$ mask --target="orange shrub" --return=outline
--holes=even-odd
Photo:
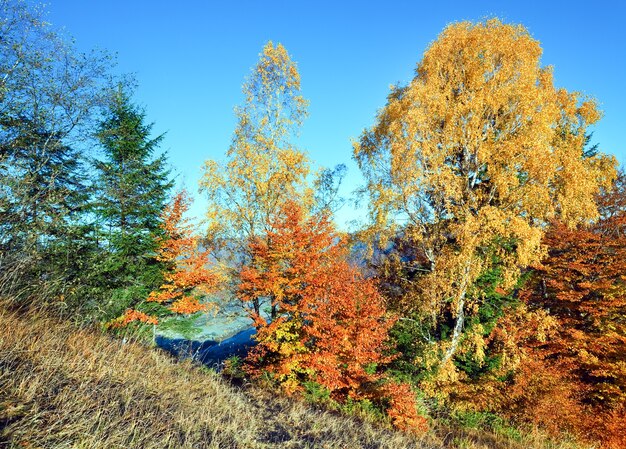
[[[339,401],[369,399],[381,404],[388,403],[387,410],[393,424],[400,428],[422,430],[426,421],[417,414],[415,397],[408,386],[389,382],[381,368],[392,359],[385,352],[389,329],[396,320],[386,312],[384,299],[376,287],[375,281],[364,277],[357,268],[348,262],[348,248],[343,238],[336,231],[326,214],[306,218],[301,208],[295,203],[288,203],[283,209],[280,218],[267,227],[272,229],[264,239],[251,242],[252,263],[244,267],[240,274],[239,297],[247,306],[262,299],[266,301],[269,316],[259,313],[250,305],[248,310],[258,329],[256,337],[258,344],[248,355],[248,371],[253,374],[270,373],[289,392],[301,391],[304,381],[314,381],[326,388],[332,398]]]

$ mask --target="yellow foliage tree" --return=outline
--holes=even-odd
[[[415,285],[410,306],[418,309],[435,324],[444,319],[454,324],[436,344],[432,364],[449,367],[462,339],[476,344],[475,339],[463,333],[465,318],[481,307],[481,295],[470,293],[477,278],[497,263],[502,277],[500,288],[508,290],[516,283],[521,268],[538,261],[544,253],[541,243],[544,227],[549,220],[557,218],[570,225],[595,219],[598,214],[594,198],[600,188],[609,186],[615,172],[615,160],[609,156],[585,154],[586,129],[601,118],[595,102],[576,93],[554,88],[552,68],[540,66],[541,46],[523,26],[504,24],[496,19],[478,23],[463,22],[450,25],[426,51],[413,79],[407,86],[393,88],[373,127],[365,131],[355,145],[354,156],[365,176],[370,197],[373,235],[396,235],[400,229],[426,262],[421,266],[426,272]]]
[[[209,159],[205,164],[203,177],[199,185],[209,198],[208,223],[208,233],[215,247],[228,249],[221,252],[222,260],[226,254],[238,256],[227,261],[230,268],[237,270],[247,260],[248,242],[266,235],[268,225],[277,214],[287,199],[300,201],[307,205],[312,202],[313,195],[306,183],[310,170],[309,161],[305,153],[299,150],[292,141],[307,114],[307,101],[300,95],[300,77],[296,65],[282,45],[268,42],[260,55],[260,59],[243,88],[245,99],[244,104],[235,110],[238,120],[232,143],[226,155],[226,160],[223,164]]]

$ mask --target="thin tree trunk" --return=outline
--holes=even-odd
[[[442,360],[441,365],[445,365],[454,355],[458,348],[458,344],[461,337],[464,324],[465,315],[464,314],[464,308],[467,290],[469,274],[471,265],[471,260],[468,260],[465,267],[457,304],[456,315],[456,320],[451,340],[451,343]]]
[[[463,327],[464,321],[464,313],[465,293],[463,290],[462,295],[459,299],[457,307],[457,316],[456,321],[453,332],[450,346],[446,352],[442,360],[441,364],[443,365],[448,362],[456,352],[461,335]]]

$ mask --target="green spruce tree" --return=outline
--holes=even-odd
[[[150,137],[153,124],[146,124],[144,111],[132,103],[127,93],[121,87],[113,96],[110,107],[99,127],[97,137],[104,152],[102,159],[93,162],[96,171],[94,212],[97,217],[101,242],[106,251],[96,270],[96,283],[104,297],[104,318],[114,318],[147,297],[150,291],[160,285],[163,266],[156,260],[156,239],[161,231],[161,214],[166,204],[169,191],[174,184],[170,179],[165,154],[157,155],[156,151],[164,136]]]

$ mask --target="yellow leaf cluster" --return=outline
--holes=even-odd
[[[512,288],[522,268],[538,262],[544,253],[541,242],[545,226],[555,218],[572,225],[597,219],[598,213],[594,198],[601,188],[608,187],[615,175],[615,159],[604,155],[587,156],[584,151],[588,127],[600,119],[595,101],[553,86],[552,68],[540,66],[541,47],[523,26],[504,24],[496,19],[478,23],[463,22],[450,25],[426,51],[413,79],[407,86],[393,86],[386,105],[379,113],[375,125],[364,132],[354,148],[354,157],[365,175],[375,236],[395,236],[400,228],[430,262],[430,273],[422,277],[415,300],[437,321],[446,310],[457,321],[451,341],[442,344],[443,362],[447,361],[457,350],[465,314],[472,312],[467,298],[469,286],[497,260],[503,276],[502,289]]]
[[[264,47],[257,64],[243,88],[245,99],[244,104],[235,110],[238,122],[230,148],[223,163],[209,160],[205,163],[201,189],[210,200],[207,215],[209,236],[217,241],[221,238],[243,244],[240,250],[244,250],[248,239],[264,235],[267,231],[267,225],[287,199],[299,199],[306,204],[312,202],[312,194],[306,183],[310,171],[309,160],[305,153],[296,148],[292,141],[307,114],[307,102],[300,93],[300,77],[296,66],[283,46],[269,41]]]

